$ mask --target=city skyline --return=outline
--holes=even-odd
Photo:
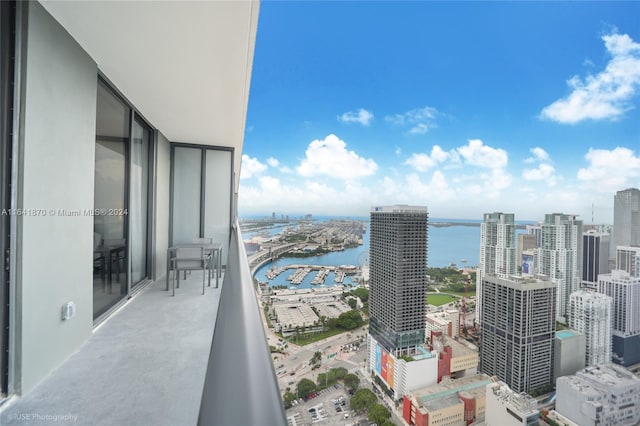
[[[638,90],[640,86],[640,32],[637,22],[639,3],[519,3],[357,2],[262,2],[249,101],[239,193],[239,214],[300,214],[365,216],[371,205],[428,204],[432,216],[478,220],[485,211],[514,211],[517,220],[541,220],[547,212],[577,214],[586,223],[599,223],[613,223],[613,197],[616,191],[640,186],[640,119]]]

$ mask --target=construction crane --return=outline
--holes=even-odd
[[[467,273],[467,278],[465,283],[465,287],[464,296],[462,299],[461,307],[462,311],[461,316],[461,322],[460,326],[461,334],[467,335],[466,316],[466,300],[468,296],[468,291],[471,277],[470,273]]]

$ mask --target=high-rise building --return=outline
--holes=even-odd
[[[553,282],[530,278],[519,277],[501,278],[493,276],[486,276],[483,281],[483,314],[480,339],[480,372],[496,376],[517,392],[527,392],[533,389],[553,383],[553,367],[555,328],[556,286]]]
[[[618,270],[623,270],[633,277],[640,277],[640,247],[622,246],[616,247],[615,263]]]
[[[538,222],[537,224],[533,225],[526,225],[526,234],[535,236],[536,240],[536,248],[540,247],[542,239],[542,222]]]
[[[581,276],[582,250],[582,221],[577,219],[577,216],[558,213],[545,214],[545,218],[542,228],[542,237],[541,246],[537,251],[536,268],[538,273],[547,276],[558,287],[556,313],[559,321],[566,322],[566,315],[569,305],[569,297],[572,292],[578,290]]]
[[[583,242],[582,271],[581,280],[583,288],[595,289],[597,286],[597,278],[599,274],[609,273],[609,254],[610,238],[609,234],[598,232],[594,230],[589,230],[583,233]]]
[[[624,190],[618,191],[614,197],[614,220],[613,239],[611,249],[611,257],[614,257],[617,246],[640,246],[640,190],[636,188],[629,188]]]
[[[476,321],[481,323],[482,311],[482,289],[483,277],[487,275],[493,275],[506,278],[511,275],[515,275],[517,271],[515,236],[515,221],[513,213],[506,213],[496,212],[484,214],[484,219],[481,224],[480,237],[480,256],[476,279]]]
[[[612,299],[608,295],[590,291],[580,290],[571,294],[570,298],[569,327],[584,334],[586,338],[585,365],[590,366],[601,364],[611,363],[612,328]]]
[[[609,274],[601,274],[598,279],[598,292],[610,296],[613,300],[612,325],[612,362],[626,366],[630,366],[640,362],[640,277],[632,277],[626,271],[614,270]]]
[[[413,348],[422,345],[425,341],[427,249],[428,211],[426,206],[395,205],[397,206],[372,207],[370,218],[370,296],[369,300],[370,320],[369,333],[382,347],[395,356],[411,352]]]
[[[536,237],[535,235],[523,234],[522,233],[517,235],[517,250],[516,259],[517,265],[520,269],[520,272],[524,273],[523,266],[523,253],[528,252],[537,248]]]

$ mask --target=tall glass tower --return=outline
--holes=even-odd
[[[640,190],[636,188],[630,188],[624,190],[618,191],[614,197],[614,219],[613,240],[611,246],[611,258],[615,258],[615,252],[618,246],[640,246]]]
[[[397,356],[412,353],[413,348],[423,344],[425,339],[426,313],[426,289],[428,211],[426,206],[395,205],[397,206],[372,207],[370,218],[370,305],[370,321],[369,332],[372,337],[389,352]]]

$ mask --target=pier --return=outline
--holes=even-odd
[[[299,285],[312,271],[317,271],[316,275],[311,282],[312,285],[320,285],[324,284],[327,276],[330,272],[334,272],[336,275],[334,282],[342,284],[346,275],[355,274],[358,272],[357,267],[350,265],[331,266],[323,265],[310,265],[292,264],[279,267],[273,267],[265,274],[267,279],[272,280],[286,270],[294,270],[286,278],[286,280],[291,282],[292,285]]]

